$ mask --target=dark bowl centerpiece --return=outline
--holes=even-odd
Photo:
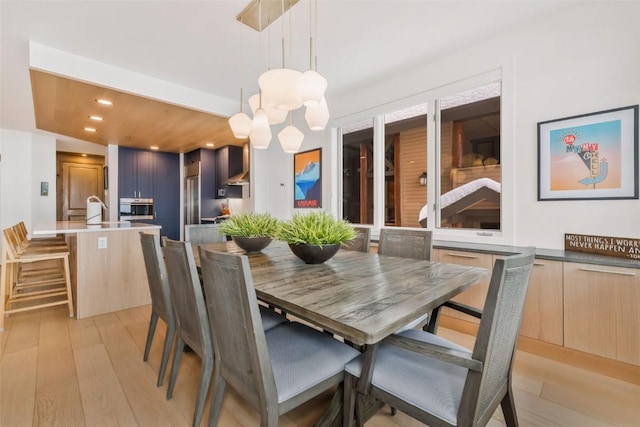
[[[287,243],[295,255],[307,264],[319,264],[325,262],[337,253],[342,243],[354,239],[356,234],[352,224],[344,220],[337,219],[325,211],[314,211],[308,214],[295,214],[290,220],[280,221],[275,237]]]
[[[258,252],[265,248],[270,244],[278,226],[278,221],[267,213],[259,213],[249,212],[230,216],[227,220],[221,223],[220,228],[220,232],[230,236],[236,245],[247,252]]]

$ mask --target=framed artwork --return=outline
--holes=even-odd
[[[638,146],[638,105],[547,121],[538,123],[538,200],[639,199]]]
[[[322,156],[321,148],[311,150],[294,154],[294,208],[321,208],[322,198]]]

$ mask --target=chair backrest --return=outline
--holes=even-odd
[[[347,250],[358,251],[362,252],[369,253],[370,249],[370,243],[371,229],[367,227],[353,227],[356,232],[356,236],[353,240],[346,242],[342,245],[342,249]]]
[[[422,260],[430,260],[432,251],[432,231],[424,229],[409,229],[387,228],[382,227],[380,231],[378,250],[378,254],[392,256],[417,259]]]
[[[3,235],[4,239],[3,250],[6,260],[15,260],[19,259],[23,252],[19,242],[18,236],[16,236],[15,231],[12,227],[10,227],[3,230]]]
[[[190,242],[193,244],[226,242],[226,236],[219,231],[220,224],[192,224],[190,225],[185,225],[185,241]]]
[[[14,231],[18,237],[21,241],[25,241],[28,240],[28,232],[25,224],[22,220],[20,222],[13,226]]]
[[[176,321],[176,330],[179,335],[196,353],[202,357],[205,351],[211,349],[211,337],[205,304],[202,290],[193,256],[191,243],[175,241],[168,239],[163,250],[171,295],[171,299]]]
[[[465,385],[458,413],[459,425],[484,425],[491,416],[497,400],[501,398],[511,374],[512,365],[531,271],[535,256],[533,248],[529,248],[522,254],[496,260],[494,266],[473,352],[473,358],[484,363],[482,372],[469,371]]]
[[[160,240],[158,234],[151,234],[140,232],[141,244],[150,291],[152,303],[152,310],[168,324],[174,322],[173,308],[171,304],[171,295],[165,263],[160,245]]]
[[[262,324],[259,308],[247,256],[205,250],[200,246],[199,252],[208,312],[214,343],[215,359],[226,380],[258,409],[265,413],[262,408],[266,407],[277,411],[278,405],[276,388]]]

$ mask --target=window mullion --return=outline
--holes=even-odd
[[[374,129],[373,133],[374,137],[374,160],[374,174],[373,183],[374,187],[373,191],[374,195],[373,199],[374,205],[374,229],[379,230],[380,227],[384,226],[385,213],[384,209],[385,205],[384,189],[385,181],[385,132],[384,115],[374,116]]]

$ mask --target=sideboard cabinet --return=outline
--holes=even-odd
[[[640,270],[636,269],[564,262],[564,345],[570,348],[635,365],[640,365]]]
[[[633,365],[640,366],[640,268],[635,268],[536,258],[530,278],[529,287],[523,313],[520,335],[539,341]],[[436,248],[433,253],[435,261],[482,267],[491,270],[496,259],[507,255],[456,249]],[[453,300],[481,309],[485,302],[489,278],[460,294]],[[441,314],[457,319],[477,324],[479,320],[446,308]]]

